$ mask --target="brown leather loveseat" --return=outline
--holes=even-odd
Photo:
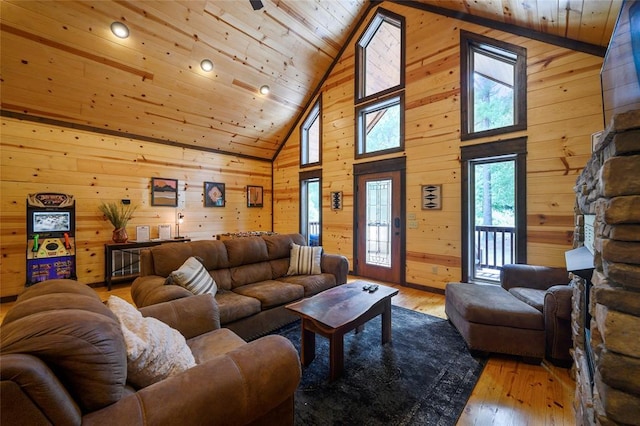
[[[183,334],[195,360],[195,366],[142,388],[135,388],[129,383],[127,369],[127,349],[118,319],[91,288],[72,280],[50,280],[28,287],[4,318],[1,329],[0,364],[0,424],[5,425],[108,425],[196,425],[293,424],[293,399],[301,374],[297,351],[285,337],[272,335],[247,343],[230,331],[219,327],[218,311],[214,298],[209,294],[158,304],[140,310],[145,317],[155,317]]]
[[[167,278],[190,257],[198,257],[217,284],[216,300],[219,306],[221,326],[230,329],[246,340],[252,340],[299,318],[283,308],[287,304],[347,282],[348,262],[343,255],[321,253],[321,274],[288,275],[292,244],[305,245],[304,237],[299,234],[276,234],[220,240],[205,240],[155,246],[141,252],[140,261],[140,276],[132,283],[131,296],[138,308],[180,298],[194,296],[190,291],[178,285],[166,285]]]

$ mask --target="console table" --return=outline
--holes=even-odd
[[[185,242],[191,241],[187,238],[179,238],[167,240],[154,240],[141,242],[133,241],[129,241],[125,243],[105,243],[105,282],[109,291],[111,290],[111,285],[114,278],[118,280],[131,280],[139,275],[139,256],[142,249],[158,245],[170,243]]]

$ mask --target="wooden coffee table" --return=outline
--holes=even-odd
[[[372,283],[358,280],[353,282],[332,288],[309,298],[287,305],[287,309],[301,317],[301,361],[304,366],[308,366],[315,357],[315,335],[319,334],[330,340],[330,370],[329,379],[333,380],[340,376],[343,370],[344,360],[343,335],[354,329],[360,331],[366,322],[379,315],[382,317],[382,344],[391,341],[391,297],[398,294],[398,290],[390,287],[379,285],[377,291],[372,293],[363,290],[363,286]]]

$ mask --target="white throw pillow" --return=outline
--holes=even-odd
[[[172,282],[181,286],[192,292],[195,295],[210,293],[215,296],[217,289],[217,285],[202,263],[196,257],[189,257],[178,270],[172,272],[170,276]]]
[[[321,264],[322,246],[303,246],[293,243],[291,248],[289,269],[286,275],[300,275],[321,274]]]
[[[164,323],[152,317],[144,317],[135,307],[119,297],[111,295],[108,299],[106,304],[119,319],[127,350],[127,381],[135,386],[142,388],[184,371],[196,365],[195,359],[182,334]]]

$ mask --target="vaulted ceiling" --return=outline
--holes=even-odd
[[[329,68],[372,3],[367,0],[262,0],[262,8],[254,10],[249,0],[131,1],[58,1],[2,0],[0,13],[1,31],[1,108],[4,115],[56,123],[63,122],[74,126],[211,151],[271,160],[284,142]],[[602,53],[608,44],[622,0],[421,0],[401,2],[407,5],[547,38],[552,42],[568,41],[585,50]],[[116,38],[109,29],[113,21],[125,22],[131,35],[125,39]],[[200,68],[202,59],[210,59],[215,66],[209,73]],[[267,95],[260,94],[259,88],[265,84],[271,88]]]

